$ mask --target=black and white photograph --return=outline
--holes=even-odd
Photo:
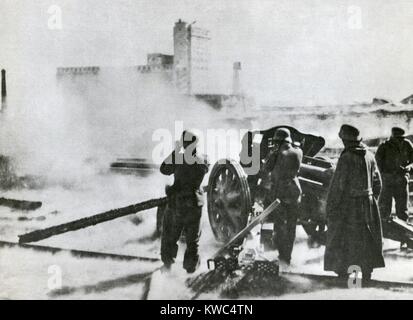
[[[163,300],[154,312],[159,315],[185,317],[224,315],[252,316],[256,311],[253,300],[413,300],[413,1],[406,0],[39,0],[0,0],[0,300]],[[202,308],[191,307],[190,300],[211,301]]]

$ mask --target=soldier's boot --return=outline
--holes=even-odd
[[[184,256],[183,266],[185,270],[189,273],[195,272],[198,267],[200,263],[199,253],[198,251],[199,241],[201,233],[200,228],[200,224],[202,209],[201,207],[195,207],[188,213],[191,214],[187,217],[186,224],[184,229],[185,233],[185,238],[187,246]]]
[[[199,268],[200,264],[200,260],[198,259],[195,264],[190,264],[192,265],[188,266],[185,268],[188,274],[192,274],[193,273]]]
[[[278,253],[279,251],[278,259],[279,259],[281,264],[285,266],[289,266],[291,262],[291,254],[286,248],[286,247],[285,243],[279,243],[282,241],[278,241]]]
[[[166,253],[161,249],[161,260],[163,263],[163,269],[168,270],[170,270],[172,265],[175,261],[176,253],[175,256],[172,252],[172,254],[168,253],[170,252]],[[177,250],[176,251],[177,253]]]
[[[183,268],[189,273],[194,273],[199,266],[200,264],[200,260],[198,252],[198,241],[190,243],[192,242],[187,243],[187,248],[184,255]]]
[[[164,265],[169,266],[173,264],[177,255],[178,249],[176,242],[173,242],[169,239],[165,239],[165,237],[164,236],[161,242],[161,259],[164,264]]]

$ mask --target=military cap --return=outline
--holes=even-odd
[[[362,139],[360,135],[360,131],[356,128],[350,125],[344,124],[341,128],[339,132],[339,137],[343,140],[356,142],[360,142]]]
[[[405,130],[399,127],[393,127],[391,131],[392,133],[392,137],[404,137],[405,133]]]

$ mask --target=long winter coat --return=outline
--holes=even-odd
[[[339,159],[336,170],[331,183],[327,203],[327,211],[328,227],[324,266],[325,270],[340,273],[347,273],[349,266],[355,265],[367,271],[384,266],[384,261],[382,253],[382,234],[381,221],[377,203],[377,199],[381,190],[381,179],[374,156],[367,149],[362,143],[356,143],[345,148]]]

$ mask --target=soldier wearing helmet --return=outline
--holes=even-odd
[[[303,156],[302,150],[294,145],[292,140],[290,131],[286,128],[278,128],[275,132],[273,141],[275,145],[267,164],[266,165],[270,175],[270,196],[266,203],[274,201],[277,197],[281,202],[280,209],[276,212],[273,218],[274,222],[274,229],[273,240],[279,251],[279,259],[286,264],[290,264],[295,237],[298,214],[298,206],[301,199],[302,192],[298,178],[298,174]]]
[[[184,230],[187,245],[183,263],[183,267],[189,273],[193,273],[199,265],[198,243],[200,236],[200,225],[203,202],[203,193],[200,187],[203,179],[208,170],[208,164],[206,158],[200,155],[196,149],[198,140],[197,136],[189,131],[184,131],[180,140],[176,144],[175,150],[165,159],[160,168],[161,173],[165,175],[174,175],[174,184],[167,189],[168,204],[164,215],[162,228],[161,245],[161,258],[164,264],[165,269],[168,271],[175,260],[178,249],[177,243]]]

